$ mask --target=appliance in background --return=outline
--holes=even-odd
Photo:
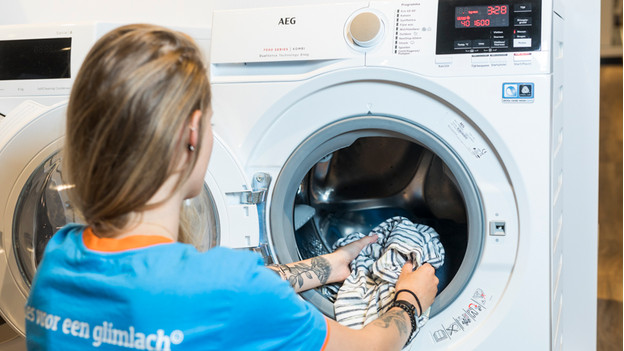
[[[595,303],[594,288],[577,287],[585,293],[564,292],[564,244],[572,248],[578,234],[564,223],[563,192],[567,166],[563,164],[563,141],[567,135],[563,125],[563,13],[560,1],[516,0],[503,3],[486,0],[461,0],[450,2],[385,1],[223,11],[215,11],[212,28],[211,73],[215,127],[256,186],[251,188],[267,200],[258,204],[261,233],[247,242],[258,243],[267,260],[287,263],[329,252],[334,241],[354,231],[366,232],[388,217],[399,215],[436,228],[447,251],[447,261],[439,273],[441,284],[429,321],[410,347],[415,350],[477,349],[495,350],[515,345],[522,349],[565,349],[564,324],[572,318],[584,317],[564,311],[573,307],[563,293],[585,296],[590,303]],[[333,305],[316,290],[303,295],[328,316],[333,316]],[[595,236],[583,237],[587,246],[595,247]],[[595,334],[595,327],[589,326],[578,333]]]
[[[0,231],[2,238],[0,256],[0,278],[3,287],[0,291],[0,310],[3,320],[0,328],[5,329],[1,346],[8,349],[10,344],[23,344],[25,300],[34,268],[35,256],[42,254],[34,243],[24,246],[14,239],[13,233],[16,228],[13,224],[16,213],[17,202],[15,196],[19,197],[30,176],[23,172],[39,170],[39,179],[30,179],[31,184],[45,179],[47,174],[55,174],[46,169],[56,165],[55,158],[50,158],[60,147],[60,140],[64,132],[63,115],[49,116],[45,113],[48,107],[67,100],[73,81],[86,54],[97,38],[114,27],[111,24],[84,24],[68,25],[57,24],[41,25],[13,25],[0,27],[0,162],[3,170],[0,175]],[[36,212],[44,216],[47,202],[43,196],[44,203],[29,202],[28,206],[22,206],[21,213],[31,212],[31,222],[36,223],[43,219],[34,218]],[[22,228],[23,241],[34,240],[34,236],[42,232],[31,228]],[[64,212],[62,208],[53,210],[51,217],[57,217]],[[41,229],[50,235],[49,222]],[[31,191],[33,200],[36,192],[45,193],[45,189]],[[23,259],[18,251],[30,251]],[[37,205],[45,207],[38,210]],[[38,117],[45,114],[45,118]]]

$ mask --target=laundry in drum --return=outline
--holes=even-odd
[[[438,269],[442,267],[445,257],[445,251],[438,234],[433,228],[423,224],[416,224],[404,217],[398,216],[386,220],[373,229],[367,234],[356,232],[338,240],[333,246],[333,250],[346,245],[368,235],[378,235],[378,240],[364,248],[358,256],[351,262],[351,274],[343,284],[335,284],[327,285],[321,288],[321,294],[334,303],[335,317],[338,322],[351,328],[360,329],[377,318],[388,309],[395,294],[395,286],[403,266],[410,259],[416,268],[426,262]],[[428,321],[429,309],[418,318],[419,329]]]

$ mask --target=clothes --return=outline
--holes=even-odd
[[[324,316],[310,304],[300,298],[288,284],[263,265],[261,257],[254,253],[223,248],[214,248],[202,254],[190,245],[163,241],[161,237],[129,237],[122,239],[99,239],[79,225],[68,225],[55,234],[49,243],[37,272],[26,307],[26,331],[29,350],[313,350],[322,350],[329,334],[327,322]],[[99,247],[98,251],[85,247]],[[126,239],[137,241],[130,244]]]
[[[394,298],[395,292],[395,286],[403,266],[409,257],[418,267],[426,262],[431,264],[436,269],[441,267],[444,261],[445,252],[438,235],[433,228],[420,224],[415,224],[403,217],[394,217],[385,221],[373,229],[368,235],[378,235],[378,241],[364,248],[351,264],[351,274],[342,285],[336,284],[323,287],[321,293],[331,299],[335,297],[334,307],[336,319],[339,323],[356,329],[360,329],[377,318],[389,308]],[[366,236],[365,234],[355,232],[337,241],[334,245],[333,250]],[[418,326],[422,327],[428,320],[427,313],[422,313],[418,320]]]

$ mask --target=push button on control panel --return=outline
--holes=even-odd
[[[532,10],[532,4],[530,3],[523,3],[521,4],[514,4],[514,12],[531,12]]]
[[[492,48],[507,48],[509,45],[509,41],[506,39],[494,39],[496,40],[492,40]]]
[[[531,26],[532,24],[532,18],[530,17],[516,17],[514,20],[514,25],[517,26]]]
[[[516,48],[531,47],[531,38],[527,38],[525,39],[514,39],[513,44],[514,47]]]
[[[482,49],[489,48],[490,46],[490,40],[486,39],[481,39],[477,40],[473,40],[472,43],[472,47],[476,49]]]
[[[470,49],[472,46],[472,41],[470,40],[458,40],[454,42],[454,48],[459,50],[464,49]]]

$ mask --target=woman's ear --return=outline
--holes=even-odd
[[[192,114],[190,120],[188,128],[189,128],[188,133],[189,133],[188,142],[188,147],[190,151],[194,151],[197,145],[199,136],[199,124],[203,113],[199,110],[195,110]]]

